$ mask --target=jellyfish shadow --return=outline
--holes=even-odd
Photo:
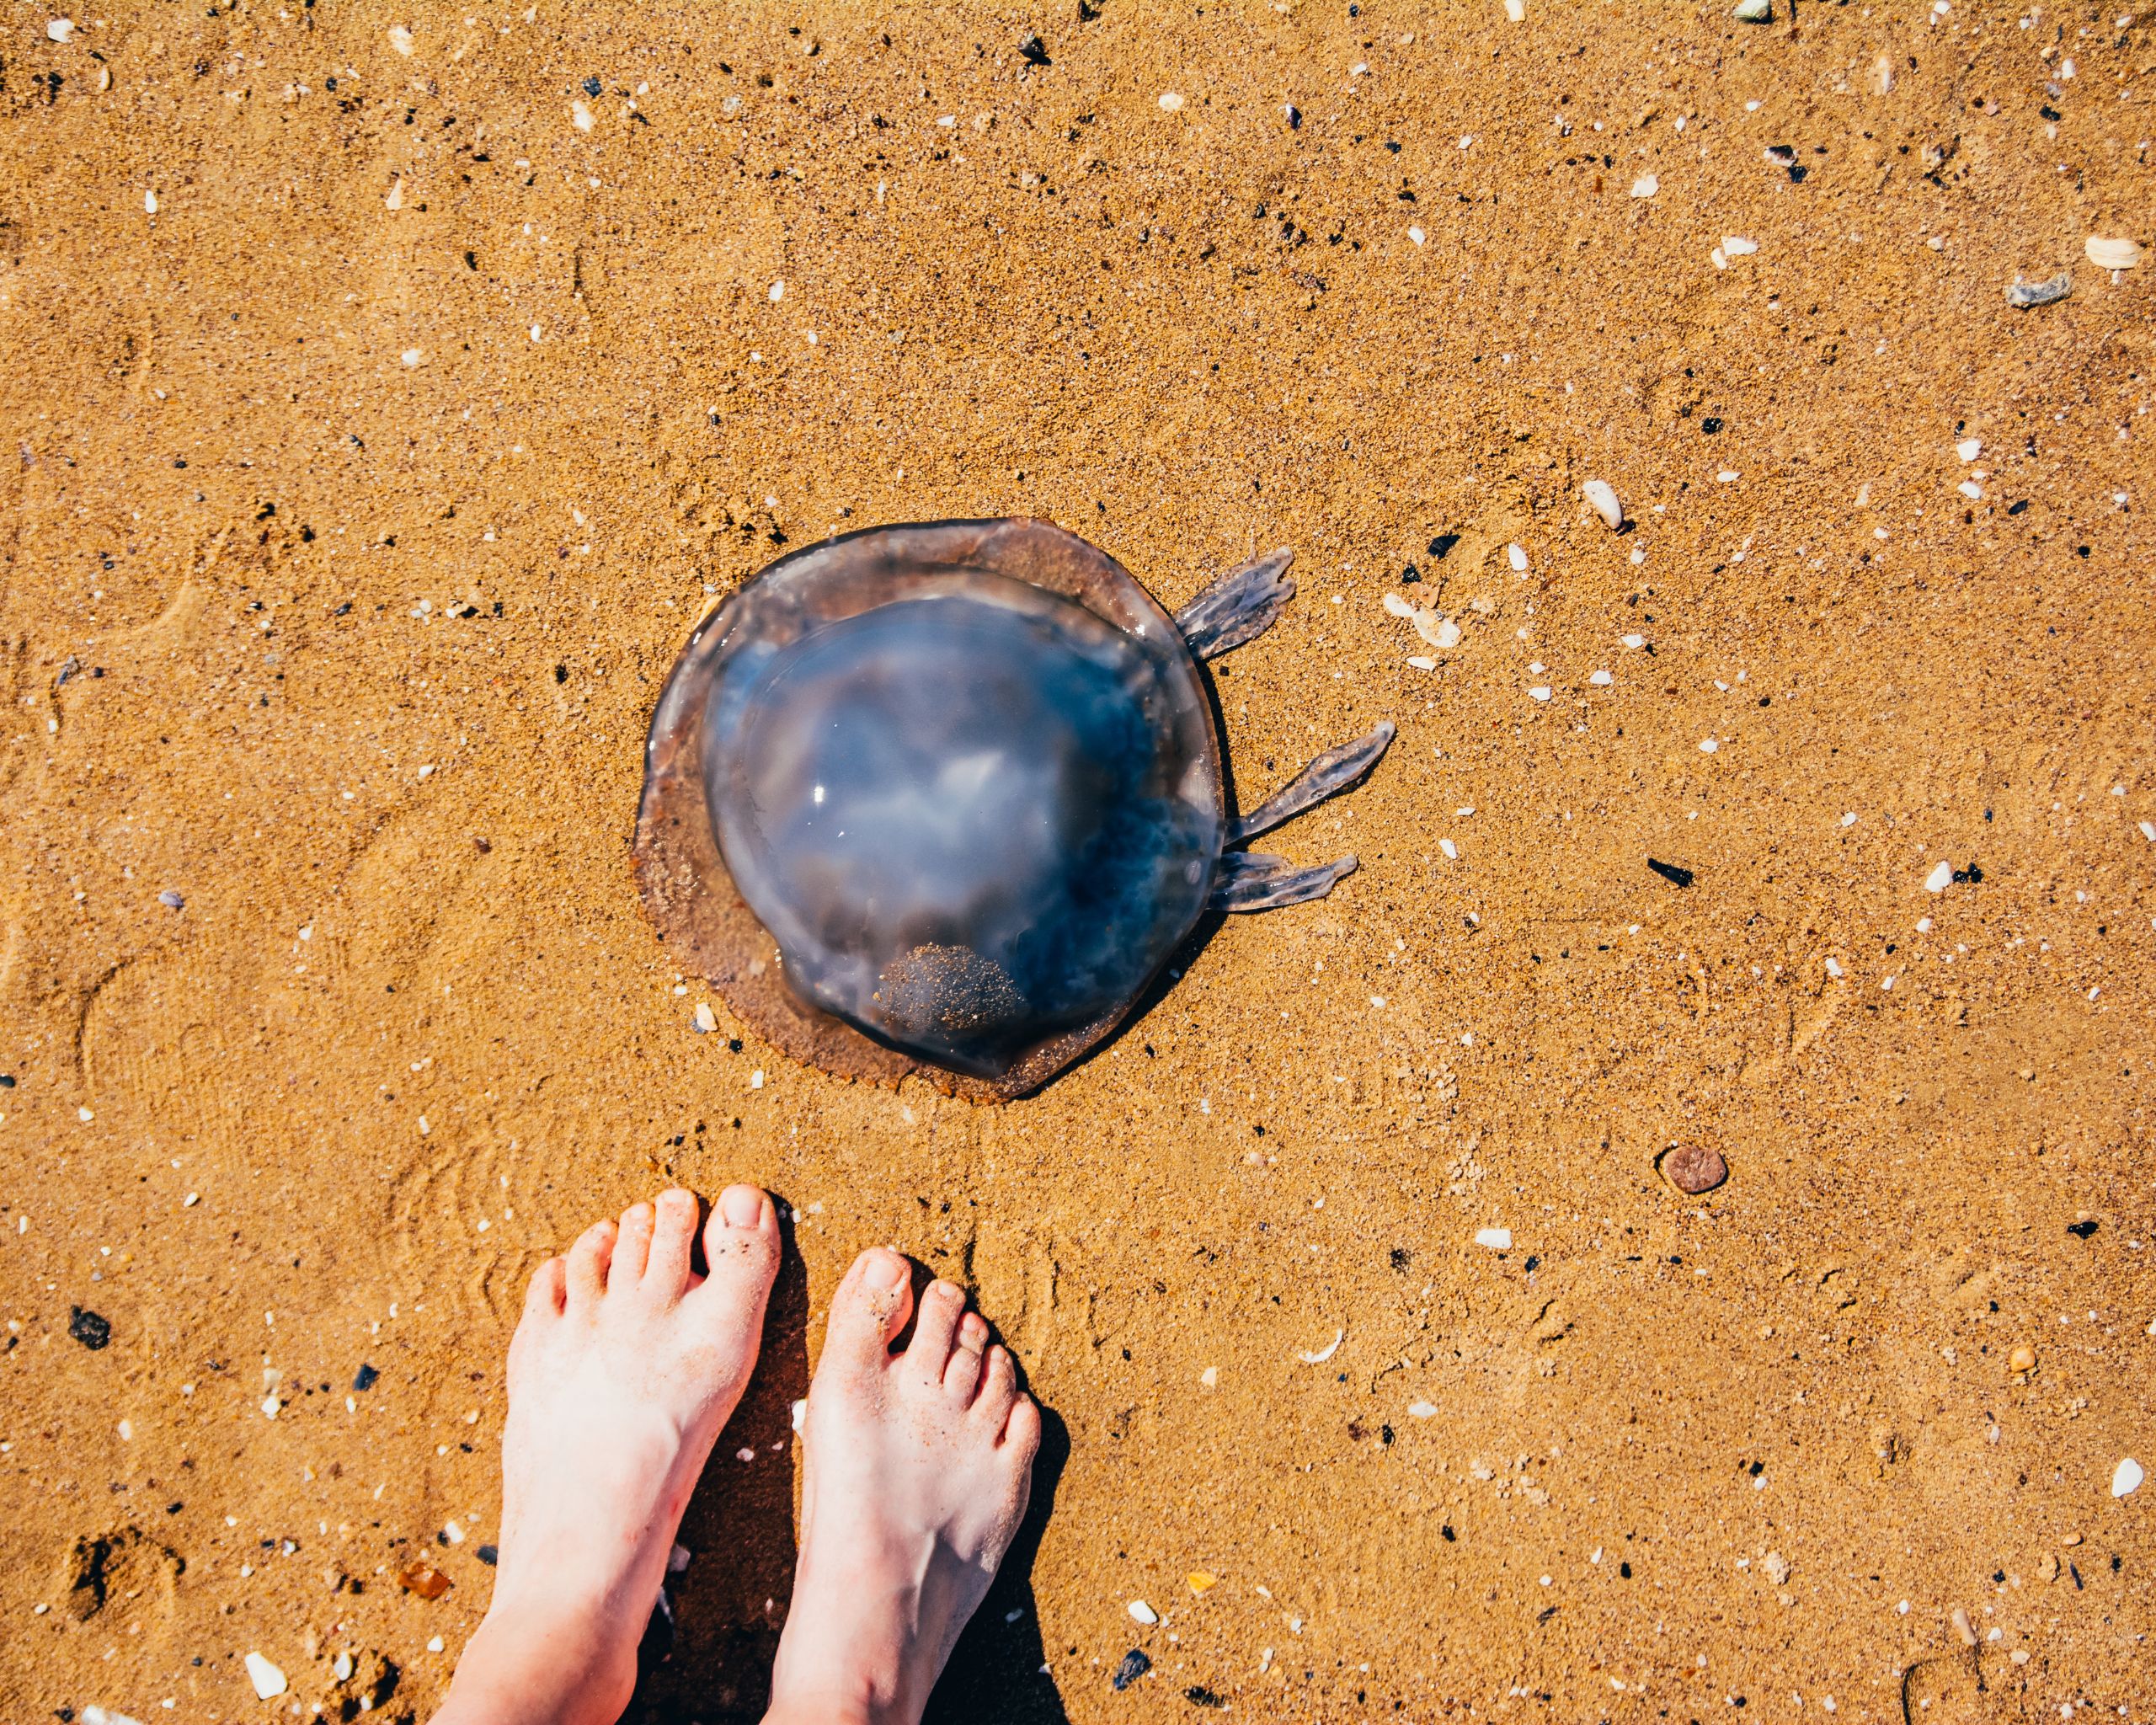
[[[622,1725],[754,1725],[768,1710],[772,1663],[791,1604],[797,1556],[792,1408],[808,1391],[808,1298],[807,1272],[789,1224],[782,1224],[782,1260],[767,1308],[764,1341],[755,1375],[686,1508],[677,1541],[691,1556],[685,1569],[669,1577],[639,1652],[638,1683]],[[931,1725],[1066,1725],[1061,1699],[1047,1672],[1030,1575],[1070,1444],[1063,1421],[1043,1407],[1043,1436],[1027,1516],[982,1607],[963,1633],[926,1712]]]

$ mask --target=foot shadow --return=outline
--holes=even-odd
[[[762,1348],[750,1386],[723,1433],[684,1514],[678,1541],[691,1556],[686,1569],[670,1577],[640,1650],[638,1679],[623,1725],[750,1725],[767,1709],[771,1665],[790,1600],[796,1561],[792,1406],[807,1395],[808,1294],[805,1264],[795,1247],[792,1223],[783,1220],[781,1263],[768,1304]],[[775,1192],[783,1218],[792,1208]],[[754,1461],[739,1461],[744,1449],[754,1449]]]
[[[924,1712],[924,1725],[1068,1725],[1068,1716],[1049,1670],[1032,1581],[1033,1568],[1070,1447],[1067,1427],[1054,1411],[1041,1406],[1042,1441],[1035,1461],[1027,1513],[981,1607],[964,1629]]]
[[[720,1439],[684,1515],[679,1542],[691,1556],[686,1570],[670,1577],[640,1650],[638,1682],[622,1725],[755,1725],[768,1708],[771,1666],[790,1605],[796,1561],[792,1406],[807,1395],[808,1298],[806,1268],[787,1222],[755,1376]],[[1067,1725],[1067,1716],[1046,1666],[1031,1573],[1070,1445],[1065,1423],[1045,1406],[1027,1514],[981,1608],[963,1634],[926,1711],[925,1725]],[[754,1461],[739,1461],[743,1449],[755,1450]]]

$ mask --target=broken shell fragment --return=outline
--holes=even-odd
[[[1612,531],[1620,529],[1624,520],[1623,507],[1614,489],[1606,481],[1597,478],[1586,481],[1582,488],[1583,496]]]
[[[2030,281],[2018,275],[2004,291],[2008,302],[2017,308],[2029,308],[2055,303],[2067,298],[2072,291],[2073,282],[2070,272],[2063,272],[2054,277],[2041,281]]]

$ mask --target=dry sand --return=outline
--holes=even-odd
[[[975,1288],[1059,1423],[1037,1523],[944,1692],[947,1718],[1658,1721],[2031,1719],[2156,1707],[2155,1486],[2114,1499],[2120,1458],[2156,1463],[2151,1002],[2151,285],[2084,260],[2089,234],[2148,240],[2156,47],[2144,7],[1801,6],[1755,28],[1715,6],[1326,4],[919,8],[878,29],[852,8],[378,8],[101,4],[62,43],[17,3],[0,41],[0,394],[6,421],[0,856],[1,1717],[270,1721],[323,1709],[424,1718],[488,1597],[506,1330],[533,1265],[659,1182],[766,1181],[799,1210],[761,1382],[690,1514],[676,1642],[637,1717],[750,1718],[787,1603],[794,1472],[787,1420],[835,1276],[863,1244],[886,1240]],[[884,521],[1006,513],[1052,516],[1107,547],[1171,607],[1253,547],[1296,547],[1301,597],[1218,683],[1244,798],[1384,717],[1401,739],[1367,787],[1278,837],[1301,862],[1355,849],[1364,867],[1324,904],[1226,923],[1119,1041],[1029,1102],[997,1108],[849,1086],[787,1063],[669,961],[640,911],[627,857],[648,708],[696,614],[787,545]],[[1686,1199],[1655,1172],[1673,1141],[1724,1153],[1727,1183]],[[1386,593],[1459,621],[1458,647],[1433,654]],[[2005,286],[2067,270],[2069,300],[2017,312]],[[1613,534],[1581,498],[1591,477],[1614,486],[1633,530]],[[254,1650],[291,1682],[259,1703],[241,1662]],[[428,1601],[395,1578],[422,1557],[452,1584]]]

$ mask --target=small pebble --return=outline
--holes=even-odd
[[[1772,0],[1739,0],[1731,15],[1737,21],[1758,24],[1770,23],[1773,18]]]
[[[1157,1613],[1143,1599],[1134,1599],[1128,1603],[1127,1610],[1129,1616],[1141,1625],[1150,1626],[1157,1625],[1159,1619]]]
[[[2036,1367],[2037,1357],[2032,1347],[2025,1343],[2017,1345],[2010,1352],[2008,1362],[2009,1372],[2022,1373],[2032,1371]]]
[[[1522,545],[1514,542],[1508,546],[1507,553],[1508,563],[1515,572],[1524,574],[1529,567],[1528,555]]]
[[[68,43],[77,27],[73,20],[64,18],[56,18],[49,21],[45,27],[45,35],[50,40],[62,45]]]
[[[1510,1249],[1513,1244],[1513,1235],[1509,1229],[1497,1227],[1486,1227],[1478,1231],[1474,1236],[1475,1244],[1493,1250],[1502,1251]]]
[[[1943,893],[1948,885],[1952,884],[1954,871],[1950,862],[1941,860],[1926,877],[1923,884],[1925,890],[1935,895]]]
[[[70,1336],[90,1351],[102,1350],[109,1343],[111,1332],[109,1321],[95,1311],[72,1306],[68,1327]]]
[[[712,1008],[707,1002],[698,1002],[694,1010],[692,1019],[694,1029],[700,1033],[712,1033],[718,1028],[718,1022]]]
[[[1142,1650],[1134,1648],[1126,1653],[1113,1674],[1112,1684],[1114,1690],[1119,1692],[1127,1689],[1150,1669],[1152,1661]]]
[[[449,1578],[424,1562],[417,1562],[399,1572],[398,1577],[400,1585],[406,1590],[428,1600],[436,1599],[450,1590],[452,1584]]]
[[[1418,1419],[1426,1419],[1434,1417],[1439,1411],[1436,1405],[1427,1401],[1418,1401],[1409,1404],[1406,1412],[1410,1417]]]
[[[1786,1586],[1794,1567],[1778,1551],[1768,1552],[1762,1560],[1762,1567],[1770,1582],[1776,1587]]]
[[[2142,1466],[2133,1458],[2127,1457],[2118,1463],[2111,1480],[2111,1494],[2115,1498],[2121,1498],[2131,1494],[2143,1483],[2145,1476]]]
[[[1165,92],[1158,98],[1158,105],[1163,111],[1171,113],[1178,111],[1184,106],[1184,98],[1179,93],[1173,92]]]
[[[1660,1162],[1661,1172],[1675,1188],[1694,1196],[1713,1189],[1725,1182],[1728,1172],[1725,1159],[1713,1148],[1694,1144],[1679,1146],[1665,1153]]]
[[[1658,179],[1653,174],[1642,174],[1635,180],[1630,190],[1630,195],[1636,199],[1652,199],[1659,190]]]

